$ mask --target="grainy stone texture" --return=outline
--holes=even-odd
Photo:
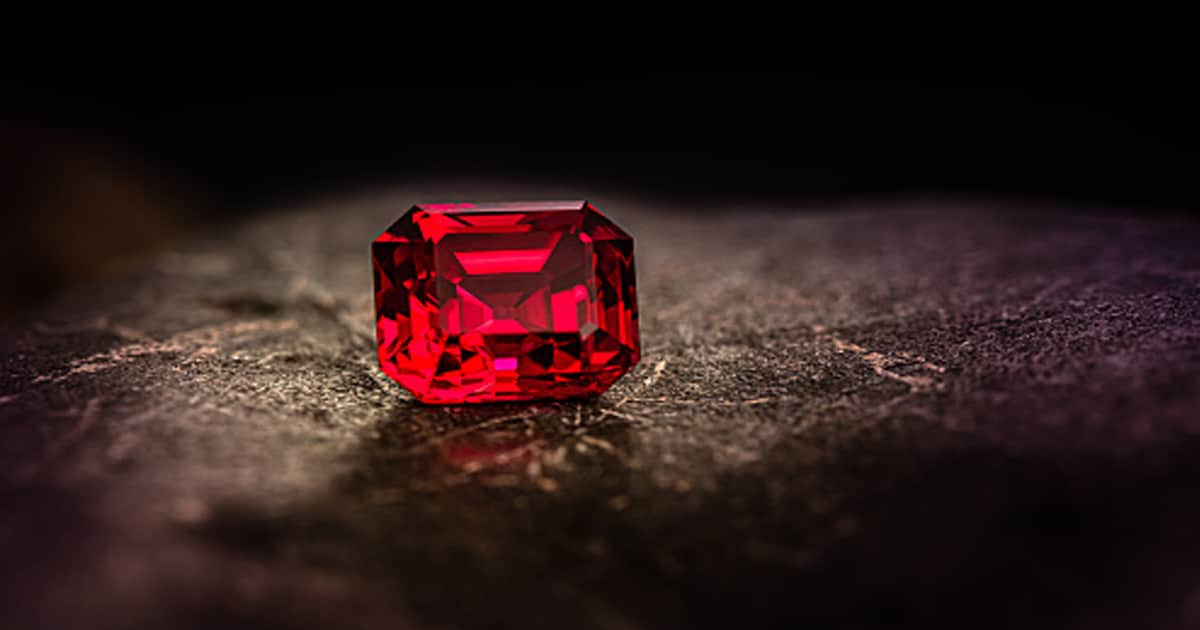
[[[417,199],[480,196],[468,187],[318,202],[223,230],[123,277],[79,289],[6,325],[0,379],[0,626],[7,628],[364,627],[649,628],[778,625],[1122,628],[1197,627],[1200,616],[1200,224],[1177,218],[1149,219],[940,201],[838,208],[722,207],[707,215],[618,196],[591,199],[636,236],[645,358],[635,371],[595,402],[461,408],[420,406],[375,368],[367,243]],[[504,197],[547,197],[539,191],[510,190]]]

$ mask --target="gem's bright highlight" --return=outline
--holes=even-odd
[[[421,204],[411,209],[372,243],[378,355],[382,370],[424,402],[448,404],[569,398],[601,394],[638,362],[640,351],[632,238],[585,201],[554,202]]]

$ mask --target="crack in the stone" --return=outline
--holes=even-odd
[[[899,373],[889,368],[899,364],[914,364],[924,370],[938,374],[945,374],[945,368],[929,361],[919,355],[903,352],[892,355],[879,352],[845,340],[835,335],[825,333],[825,326],[815,325],[811,328],[816,333],[825,335],[839,351],[848,351],[858,356],[878,375],[907,385],[912,392],[917,392],[941,389],[944,385],[937,377],[920,375],[908,375]]]

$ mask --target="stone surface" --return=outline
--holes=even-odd
[[[591,402],[461,407],[422,407],[377,369],[366,241],[414,199],[483,197],[487,187],[432,187],[315,203],[221,230],[136,272],[77,290],[6,324],[0,355],[0,625],[6,628],[396,627],[630,628],[743,627],[764,621],[819,627],[951,627],[1188,628],[1200,623],[1200,503],[1200,247],[1200,227],[1190,220],[940,201],[828,208],[717,206],[708,215],[638,199],[593,194],[594,201],[637,237],[644,360],[606,394]],[[555,198],[563,191],[494,190],[494,198]]]
[[[638,362],[640,351],[633,239],[587,202],[581,201],[423,204],[414,207],[376,238],[371,247],[375,295],[376,338],[381,369],[424,403],[451,404],[581,398],[601,394]]]

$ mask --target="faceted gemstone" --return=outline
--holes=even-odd
[[[468,403],[581,397],[602,393],[636,364],[640,355],[632,238],[585,201],[558,202],[421,204],[414,207],[372,242],[378,354],[382,370],[425,403]]]

